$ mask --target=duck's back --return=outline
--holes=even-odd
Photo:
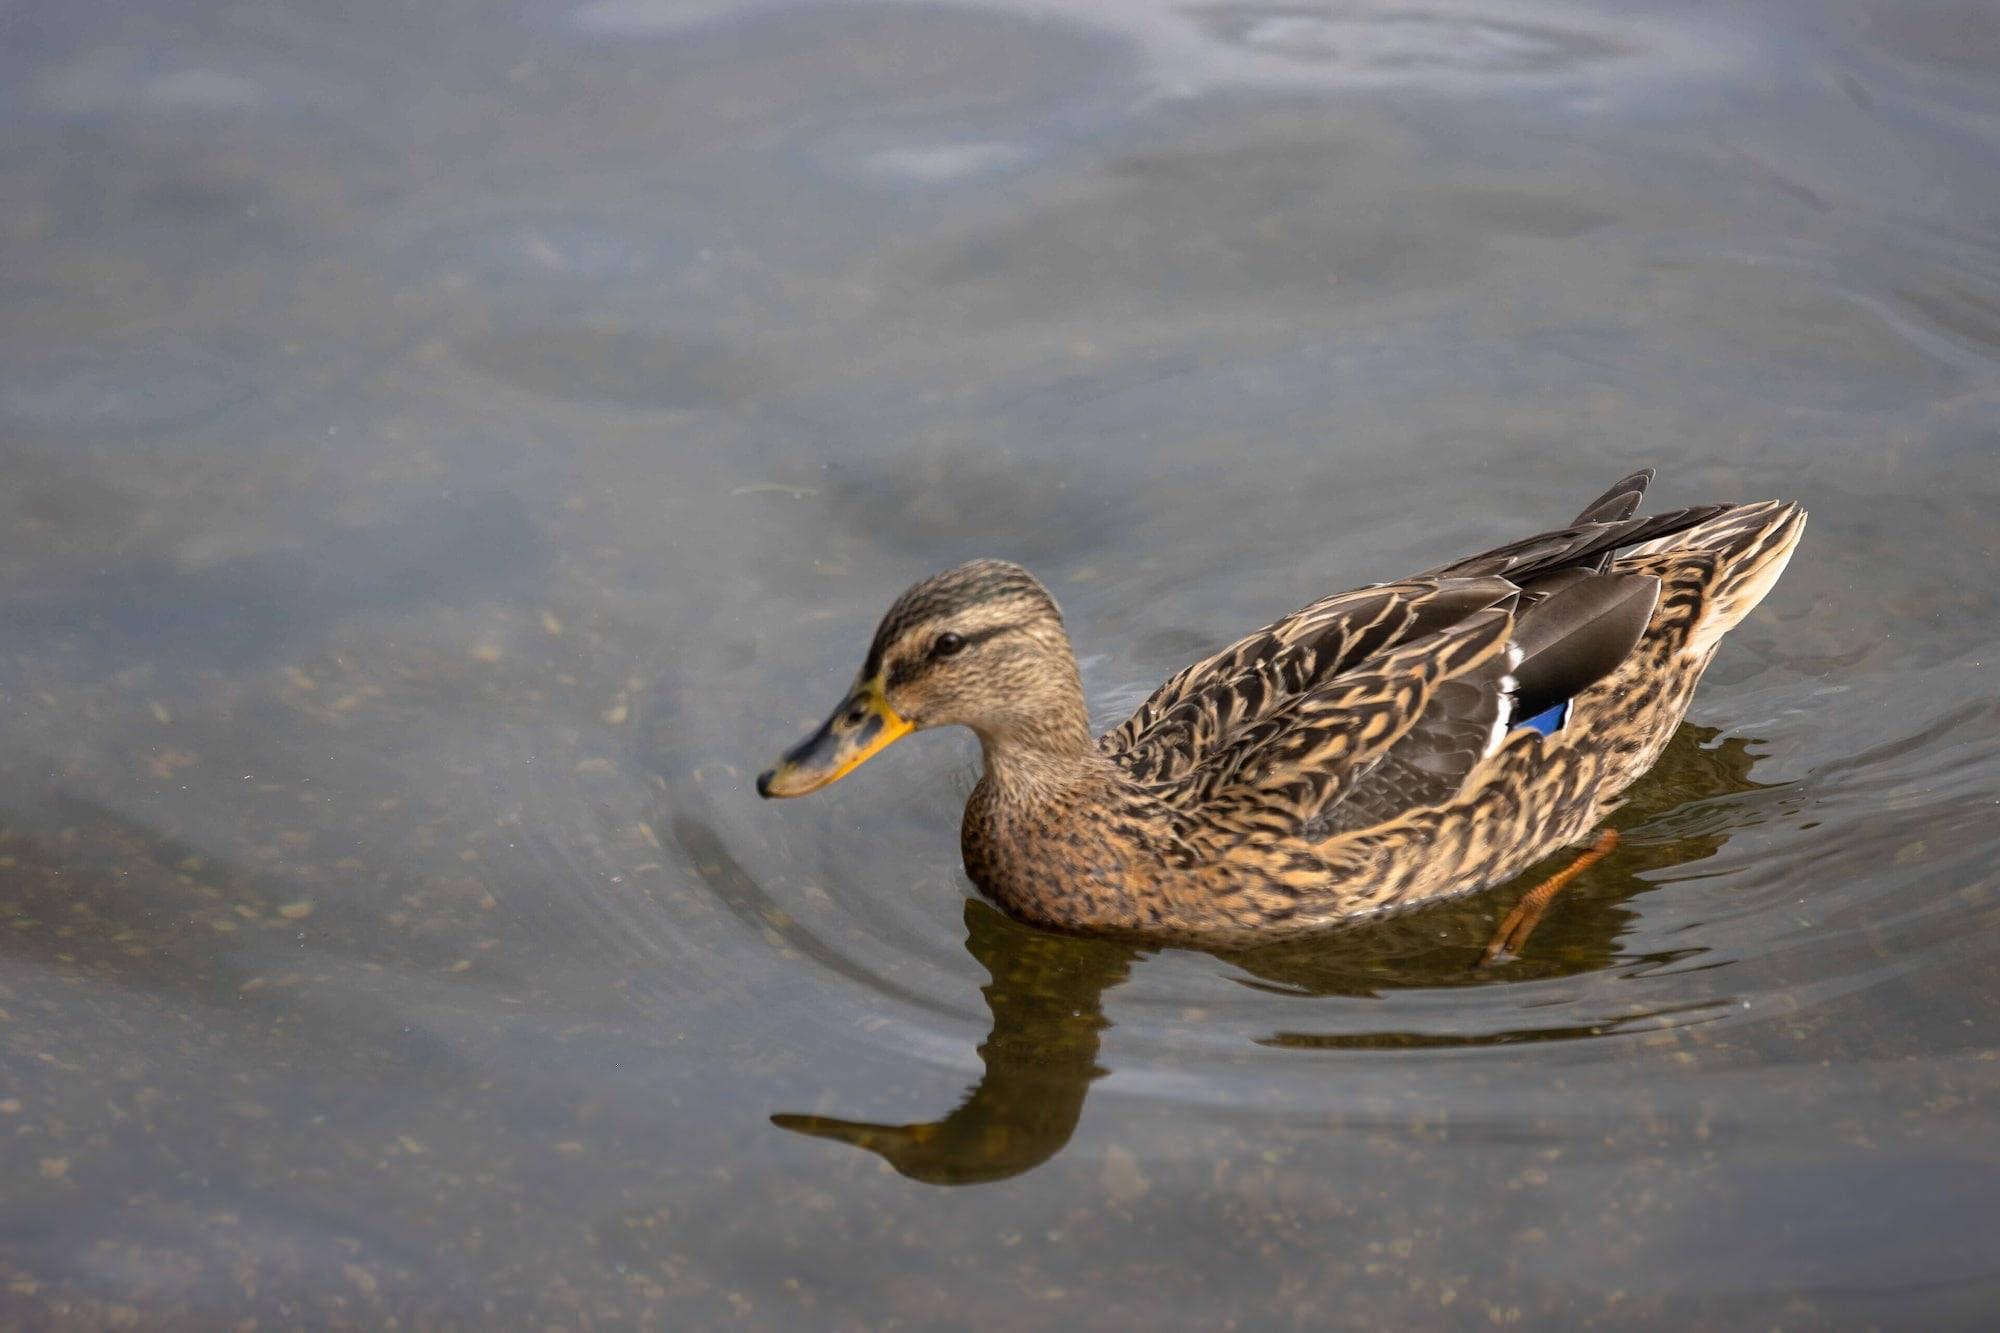
[[[1243,843],[1299,839],[1314,843],[1383,827],[1417,811],[1446,809],[1463,800],[1515,736],[1548,756],[1594,744],[1598,775],[1580,795],[1609,797],[1649,765],[1674,728],[1715,645],[1772,587],[1803,527],[1804,512],[1788,502],[1697,506],[1647,518],[1632,517],[1652,473],[1623,478],[1570,524],[1400,581],[1327,596],[1176,675],[1099,744],[1116,765],[1177,815],[1183,837],[1207,856],[1225,855]],[[1623,697],[1612,708],[1599,687],[1615,680]]]

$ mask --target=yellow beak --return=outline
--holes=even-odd
[[[816,731],[784,753],[777,765],[757,778],[757,792],[768,799],[801,796],[837,781],[913,729],[912,724],[899,716],[886,700],[880,678],[862,682]]]

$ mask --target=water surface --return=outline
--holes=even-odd
[[[2000,592],[2000,19],[1981,3],[1167,5],[1018,0],[921,6],[595,0],[579,4],[17,5],[0,24],[0,1311],[9,1325],[988,1327],[1979,1326],[2000,1298]],[[921,736],[810,802],[759,803],[751,776],[834,700],[894,591],[932,569],[985,553],[1029,563],[1062,600],[1105,725],[1190,657],[1330,589],[1393,576],[1563,520],[1619,474],[1657,465],[1656,503],[1796,497],[1814,518],[1785,582],[1724,649],[1669,753],[1615,819],[1624,843],[1561,897],[1520,961],[1481,973],[1478,949],[1525,884],[1322,941],[1217,956],[1040,935],[971,897],[954,836],[976,755],[967,737]]]

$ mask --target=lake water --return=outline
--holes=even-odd
[[[15,4],[0,20],[0,1315],[9,1326],[986,1328],[1986,1325],[2000,1295],[2000,9],[1975,0],[1623,4],[760,3],[113,3]],[[889,598],[916,577],[976,554],[1026,562],[1061,599],[1106,725],[1184,661],[1323,592],[1400,574],[1564,520],[1618,475],[1651,463],[1655,505],[1787,496],[1814,516],[1786,580],[1725,647],[1668,755],[1616,819],[1624,845],[1562,896],[1518,963],[1477,972],[1478,948],[1523,885],[1320,942],[1223,956],[1052,937],[1014,925],[970,895],[955,837],[977,750],[962,733],[921,736],[808,802],[760,803],[753,775],[835,701]]]

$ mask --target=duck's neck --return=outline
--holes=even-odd
[[[1056,805],[1104,782],[1114,771],[1092,738],[1080,682],[1072,668],[1061,689],[1052,690],[1032,709],[975,729],[982,746],[986,784],[1001,803],[1017,808]]]

